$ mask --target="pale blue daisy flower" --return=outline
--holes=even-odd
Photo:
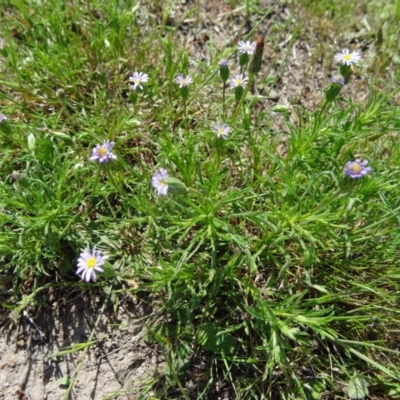
[[[230,87],[231,89],[235,89],[237,87],[241,86],[241,87],[245,86],[249,79],[242,74],[238,74],[233,78],[231,80]]]
[[[344,86],[346,83],[346,81],[344,77],[336,76],[334,76],[330,78],[330,80],[332,83],[341,84],[339,85]]]
[[[96,146],[92,151],[92,156],[88,159],[91,161],[96,161],[100,163],[107,163],[108,161],[117,159],[116,155],[111,151],[115,143],[111,141],[107,140],[105,140],[102,145],[96,145]]]
[[[354,160],[356,161],[350,161],[346,163],[344,170],[346,175],[354,179],[358,179],[366,175],[370,172],[371,172],[372,168],[367,166],[368,165],[368,161],[366,160],[362,161],[359,159]]]
[[[142,83],[146,83],[149,79],[149,75],[145,73],[139,72],[134,72],[132,76],[129,77],[130,82],[134,83],[133,84],[133,90],[134,90],[138,89],[136,88],[143,89]]]
[[[223,123],[216,123],[212,125],[212,129],[214,133],[216,133],[218,138],[220,138],[227,139],[231,129],[227,124]]]
[[[193,79],[189,76],[186,76],[182,74],[179,74],[174,80],[175,83],[179,85],[179,89],[180,88],[186,87],[193,83]]]
[[[96,272],[104,272],[103,266],[109,257],[108,255],[102,255],[102,252],[94,247],[91,253],[87,247],[82,251],[78,260],[76,273],[85,281],[88,282],[91,280],[96,281],[97,279]]]
[[[168,193],[168,180],[169,174],[168,176],[168,171],[162,168],[160,168],[153,174],[151,184],[152,182],[152,186],[156,189],[158,195],[167,195]]]
[[[348,48],[344,48],[340,54],[340,52],[335,54],[334,58],[334,62],[343,64],[344,65],[351,66],[352,64],[356,64],[361,60],[361,56],[358,52],[354,52],[350,53]]]
[[[247,53],[249,56],[253,54],[256,48],[256,44],[255,40],[254,42],[247,41],[245,42],[243,41],[239,41],[238,46],[238,51],[242,54]]]

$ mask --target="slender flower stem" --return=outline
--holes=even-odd
[[[107,178],[117,190],[121,195],[127,197],[127,195],[123,187],[116,182],[113,175],[107,169]]]
[[[220,140],[217,140],[218,144],[217,142],[216,150],[217,160],[217,166],[216,171],[217,173],[220,167],[221,161],[221,145]]]
[[[101,172],[101,168],[97,168],[97,172],[95,178],[94,184],[92,188],[88,204],[86,210],[85,217],[87,217],[91,206],[93,201],[94,194],[97,188],[100,174]]]
[[[226,117],[226,109],[225,96],[226,86],[226,82],[223,82],[222,94],[223,98],[223,113],[225,119]]]
[[[231,127],[232,125],[236,119],[239,111],[241,108],[243,104],[247,94],[254,80],[255,74],[251,73],[250,73],[248,82],[246,87],[244,91],[238,104],[237,105],[235,110],[232,116],[230,122]]]

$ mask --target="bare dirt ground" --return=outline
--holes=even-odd
[[[195,11],[184,18],[189,9],[196,10],[196,2],[188,2],[172,10],[168,25],[179,26],[178,31],[183,47],[187,48],[194,67],[201,61],[210,61],[212,54],[233,45],[251,30],[271,8],[270,13],[258,24],[255,37],[263,35],[266,39],[263,74],[271,77],[271,85],[257,87],[259,94],[265,97],[261,105],[265,109],[278,103],[292,107],[299,105],[314,109],[324,95],[319,91],[329,83],[329,72],[334,70],[331,57],[344,43],[335,43],[332,38],[327,38],[317,29],[312,30],[304,15],[296,15],[283,3],[268,0],[262,1],[258,13],[247,19],[243,16],[243,10],[235,10],[228,4],[222,1],[201,1],[198,18]],[[99,294],[81,294],[57,295],[52,293],[37,310],[27,310],[31,319],[37,326],[33,325],[26,316],[21,315],[16,325],[9,321],[3,325],[0,335],[0,400],[60,400],[64,398],[66,377],[72,377],[82,357],[82,350],[59,357],[50,356],[69,346],[87,342],[104,298]],[[135,388],[166,370],[165,361],[157,348],[143,340],[146,332],[139,319],[149,311],[130,299],[119,307],[117,315],[111,310],[105,314],[95,337],[98,341],[92,346],[87,354],[70,398],[79,400],[94,399],[135,399]],[[344,88],[343,95],[353,91],[353,95],[359,99],[365,98],[365,91],[361,90],[363,77],[355,75],[355,85]],[[321,44],[328,45],[329,59],[316,59],[316,50]],[[293,26],[301,22],[301,33],[293,36]],[[355,37],[350,40],[358,51],[364,50]],[[126,391],[118,395],[113,393]]]
[[[55,356],[64,349],[77,344],[87,342],[104,299],[99,294],[77,294],[76,292],[69,295],[52,293],[48,296],[46,305],[21,317],[17,326],[9,325],[3,328],[0,337],[0,399],[9,400],[13,399],[28,400],[61,400],[66,392],[67,377],[71,378],[82,358],[83,351]],[[91,346],[80,371],[70,399],[134,399],[135,390],[156,374],[162,373],[165,368],[164,360],[156,348],[144,340],[145,329],[140,321],[140,316],[150,313],[140,304],[125,298],[115,314],[112,307],[103,316],[95,337],[98,341]],[[119,396],[113,393],[128,392]]]

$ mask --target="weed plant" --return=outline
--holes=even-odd
[[[342,83],[327,83],[320,93],[320,103],[312,109],[282,103],[266,108],[266,61],[261,67],[263,40],[249,53],[238,54],[236,46],[209,46],[206,62],[189,56],[179,32],[180,22],[167,23],[173,3],[124,1],[20,1],[2,1],[0,35],[4,39],[0,62],[1,113],[8,118],[0,123],[1,156],[0,183],[0,260],[3,319],[45,302],[47,289],[56,286],[111,292],[113,301],[127,295],[147,296],[153,307],[153,314],[144,317],[149,339],[157,342],[169,365],[163,377],[146,385],[132,384],[132,392],[145,399],[152,388],[159,398],[210,399],[217,395],[240,399],[285,399],[364,398],[368,392],[392,398],[400,397],[399,323],[400,169],[398,87],[371,79],[364,60],[346,69],[332,61],[343,46],[332,44],[327,65],[346,80],[346,87],[357,84],[353,76],[360,77],[366,97],[362,103],[342,94]],[[94,283],[77,275],[77,261],[84,249],[95,249],[109,257]],[[356,160],[369,162],[364,176],[355,179],[344,172]],[[100,163],[94,149],[116,155]],[[134,72],[149,75],[141,84],[130,79]],[[243,40],[253,42],[258,25]],[[253,7],[261,15],[256,3],[246,2],[247,13]],[[114,142],[114,147],[100,150],[105,141]],[[236,73],[249,80],[238,86]]]

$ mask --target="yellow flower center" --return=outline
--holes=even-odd
[[[96,259],[95,257],[91,257],[87,260],[86,264],[87,268],[94,268],[96,265]]]
[[[351,55],[349,54],[344,54],[343,56],[343,60],[347,61],[351,61]]]
[[[162,180],[161,178],[160,183],[162,186],[166,186],[167,184],[167,180],[163,179]]]
[[[108,150],[104,147],[101,147],[98,151],[98,153],[100,157],[104,157],[106,155],[107,151]]]
[[[361,165],[357,163],[353,163],[351,166],[351,168],[354,174],[355,173],[360,173],[362,169],[362,166]]]

